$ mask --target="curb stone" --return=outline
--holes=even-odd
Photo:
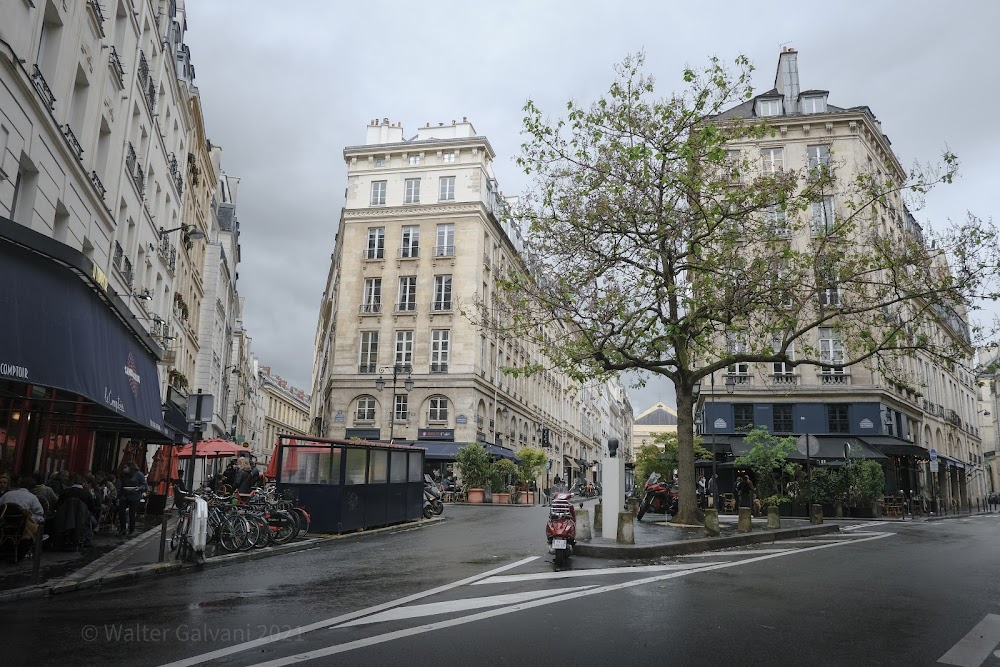
[[[204,565],[174,561],[159,562],[107,573],[101,576],[88,579],[74,579],[67,577],[51,583],[25,587],[0,593],[0,603],[59,595],[90,588],[101,589],[106,586],[117,586],[133,580],[168,574],[212,569],[238,563],[243,563],[272,556],[302,551],[334,544],[342,539],[363,537],[369,535],[407,531],[431,526],[444,521],[443,516],[413,522],[341,535],[323,535],[284,545],[267,547],[263,549],[222,555],[208,559]]]
[[[597,558],[618,559],[652,558],[719,550],[733,547],[772,542],[801,537],[839,533],[840,525],[822,525],[764,531],[713,538],[701,538],[683,541],[649,545],[590,544],[584,543],[577,544],[574,550],[577,555]]]

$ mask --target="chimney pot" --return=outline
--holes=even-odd
[[[444,123],[443,122],[439,122],[439,127],[443,127],[444,125]]]
[[[427,128],[431,127],[430,126],[430,124],[428,121],[425,126]]]
[[[456,121],[454,119],[450,122],[452,122],[452,125],[456,125]]]
[[[468,122],[468,118],[467,117],[463,117],[463,123],[467,123]]]
[[[384,125],[388,125],[389,121],[390,120],[386,117],[387,118],[383,118],[383,123]]]

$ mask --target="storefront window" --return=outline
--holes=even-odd
[[[408,468],[407,467],[407,453],[403,451],[393,451],[391,454],[390,479],[390,483],[399,483],[407,481]]]

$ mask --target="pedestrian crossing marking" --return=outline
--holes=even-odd
[[[600,568],[533,573],[517,575],[507,575],[493,576],[476,582],[471,585],[479,585],[541,580],[570,578],[605,575],[626,575],[636,573],[665,571],[698,568],[713,564],[714,563],[677,563],[660,565],[612,568]]]

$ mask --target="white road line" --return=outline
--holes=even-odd
[[[555,571],[514,575],[493,576],[479,581],[472,585],[482,585],[526,581],[569,578],[602,575],[626,575],[641,572],[650,572],[686,569],[703,566],[703,564],[691,563],[675,563],[662,565],[610,568],[600,568],[577,570]]]
[[[832,540],[810,539],[795,539],[788,542],[789,545],[807,544],[819,544],[842,543],[855,542],[864,540],[858,540],[854,539],[848,540]]]
[[[515,604],[555,595],[568,593],[588,589],[594,586],[582,586],[580,587],[559,588],[474,598],[468,598],[432,603],[399,607],[376,614],[358,619],[336,626],[334,630],[339,628],[435,615]]]
[[[738,556],[773,553],[778,553],[790,551],[794,551],[794,549],[788,548],[765,548],[761,549],[751,549],[744,551],[704,552],[706,553],[676,555],[677,558],[694,558],[728,556]]]
[[[846,531],[850,531],[859,529],[868,525],[869,524],[853,524],[855,525],[844,526],[840,528],[841,532]]]
[[[316,630],[324,628],[388,609],[472,583],[495,574],[515,568],[538,559],[538,556],[532,556],[467,578],[395,600],[293,629],[282,633],[259,638],[242,644],[238,644],[163,665],[162,667],[186,667],[199,664],[271,643],[298,636]]]
[[[741,566],[748,563],[786,556],[793,554],[879,539],[893,535],[895,533],[873,533],[870,537],[850,542],[833,542],[821,545],[779,553],[760,556],[752,559],[709,565],[703,568],[671,572],[666,574],[579,591],[573,593],[546,598],[499,609],[490,610],[467,616],[409,628],[342,644],[333,645],[323,649],[281,658],[258,664],[254,667],[282,667],[407,637],[504,615],[524,610],[587,596],[634,587],[712,570]]]
[[[977,625],[937,661],[940,663],[965,667],[979,667],[991,653],[1000,641],[1000,615],[987,614]]]

